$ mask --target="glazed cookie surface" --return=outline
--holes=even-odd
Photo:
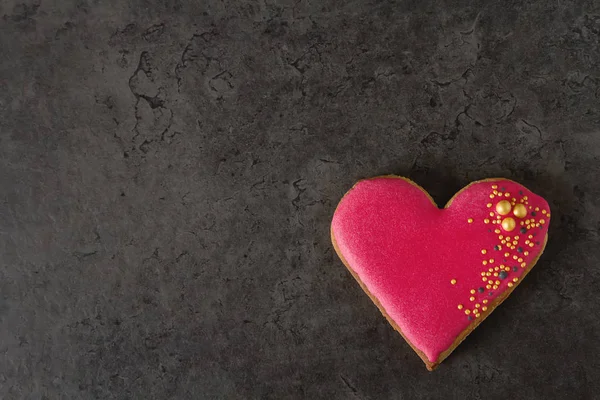
[[[507,297],[534,265],[545,247],[551,212],[547,202],[518,183],[505,179],[489,179],[472,183],[457,193],[443,209],[438,208],[426,191],[410,180],[395,176],[384,176],[360,181],[342,198],[334,214],[331,229],[332,240],[337,253],[361,286],[392,324],[424,361],[428,369],[432,370],[498,305]]]

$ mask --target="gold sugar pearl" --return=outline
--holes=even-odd
[[[493,194],[498,195],[498,191],[497,190],[493,190]]]
[[[506,272],[510,271],[510,267],[508,266],[506,266],[505,269],[505,271],[508,271]]]
[[[528,238],[531,239],[533,238],[533,235],[530,234],[529,236],[528,234]]]
[[[489,224],[490,220],[488,219],[484,219],[484,223],[487,224]]]
[[[497,217],[496,215],[496,219],[499,221],[501,218],[502,217],[498,215]]]
[[[471,301],[474,301],[475,299],[476,298],[472,296],[468,299]]]
[[[491,272],[489,273],[493,272],[493,267],[490,267],[488,270],[488,272]]]
[[[476,308],[480,308],[480,304],[478,303],[476,303],[475,306]]]
[[[530,243],[530,240],[526,240],[525,243],[526,245]]]
[[[518,281],[518,277],[514,277],[516,278],[513,278],[513,282],[517,282]]]
[[[508,192],[506,192],[505,195],[505,197],[510,197],[510,193]]]
[[[476,316],[474,317],[479,318],[480,316],[480,314],[478,313],[474,315]]]
[[[506,200],[502,200],[496,204],[496,211],[501,215],[506,215],[510,212],[512,207],[510,203]]]
[[[504,257],[509,257],[510,254],[507,252],[505,254],[504,252]]]
[[[482,263],[483,265],[487,265],[488,262],[485,260],[483,260]]]
[[[485,276],[486,273],[485,272],[481,272],[481,276]]]
[[[513,259],[515,260],[519,257],[517,255],[513,255]]]
[[[471,289],[470,292],[471,294],[475,294],[476,293],[475,289]]]
[[[527,215],[527,211],[524,205],[523,204],[519,204],[517,205],[516,205],[513,211],[513,213],[516,217],[521,218],[525,217]]]
[[[494,233],[495,232],[497,234],[499,234],[501,231],[499,229],[495,229]]]
[[[526,263],[524,262],[523,262],[519,265],[523,268],[527,267],[526,266]]]
[[[483,306],[485,307],[482,307],[482,311],[487,311],[487,306]]]
[[[494,290],[498,289],[498,285],[495,285],[491,288]]]
[[[492,207],[492,203],[487,203],[487,208],[491,208]]]
[[[518,234],[517,236],[514,237],[515,240],[518,240],[519,238]]]
[[[492,212],[491,211],[489,215],[492,217],[494,216],[494,213]]]
[[[485,304],[489,303],[488,302],[488,299],[484,299],[482,302]]]
[[[492,189],[496,189],[499,187],[496,185],[492,185]]]
[[[499,235],[498,237],[501,241],[504,237],[503,235]]]
[[[492,288],[493,287],[489,284],[487,284],[486,286],[486,290],[487,288],[488,290]]]
[[[492,280],[488,280],[488,284],[492,285],[494,282]]]
[[[461,304],[460,304],[456,307],[460,310],[464,309],[463,308],[463,305]]]
[[[529,244],[529,247],[533,247],[534,245],[533,241],[532,243],[531,241]]]
[[[495,197],[494,194],[490,194],[489,197],[492,199]]]
[[[494,259],[490,259],[489,261],[490,263],[494,263]]]
[[[466,221],[470,224],[474,221],[472,220],[474,219],[470,218]]]
[[[490,271],[485,273],[487,274],[486,275],[487,277],[491,276],[492,272]]]
[[[487,282],[487,278],[486,277],[482,277],[482,281],[485,282]]]
[[[549,218],[551,216],[549,212],[548,211],[547,216]]]
[[[540,219],[539,224],[543,224],[541,225],[545,224],[545,220],[544,219]]]
[[[546,210],[542,210],[542,212],[541,210],[542,214],[546,214]]]
[[[518,260],[516,260],[520,263],[524,261],[523,260],[522,258],[518,258]]]
[[[486,254],[487,252],[487,250],[483,249],[481,251],[482,254]]]
[[[468,315],[472,312],[468,309],[464,309],[466,310],[464,311],[466,315]]]
[[[457,280],[455,279],[451,279],[450,283],[453,285],[455,285],[457,282]]]
[[[509,232],[515,229],[516,224],[514,219],[510,217],[506,217],[502,222],[502,226],[505,231]]]
[[[526,250],[523,254],[526,256],[530,255],[529,254],[528,250],[527,252]]]
[[[493,276],[496,277],[498,277],[498,272],[494,272]]]
[[[495,285],[500,285],[501,282],[498,280],[496,280],[495,283]]]
[[[502,240],[501,243],[502,244],[506,244],[506,240]]]
[[[524,200],[528,200],[528,196],[524,196],[523,198]]]
[[[535,207],[535,211],[539,211],[539,207]]]
[[[514,286],[515,285],[511,282],[509,282],[507,286],[509,287],[509,288]]]
[[[513,197],[512,200],[512,202],[516,202],[516,198]]]

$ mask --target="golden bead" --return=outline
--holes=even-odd
[[[495,229],[494,233],[495,232],[497,234],[499,234],[501,231],[499,229]]]
[[[484,223],[487,224],[489,224],[490,220],[488,219],[484,219]]]
[[[494,263],[494,259],[490,259],[489,261],[490,263]]]
[[[476,298],[472,296],[468,299],[471,301],[474,301],[475,299]]]
[[[518,277],[514,277],[516,278],[513,278],[513,282],[517,282],[518,281]]]
[[[486,277],[482,277],[482,281],[485,282],[487,282],[487,278]]]
[[[526,266],[526,263],[524,262],[523,262],[519,265],[523,268],[527,267]]]
[[[540,219],[539,223],[543,225],[544,223],[545,225],[545,220],[544,219]]]
[[[479,318],[480,316],[479,312],[478,314],[477,312],[475,315],[476,318]]]
[[[489,198],[490,197],[492,200],[495,196],[492,194],[490,194]]]
[[[496,204],[496,211],[501,215],[507,215],[511,210],[511,206],[510,202],[506,200],[502,200]]]
[[[480,304],[478,303],[476,303],[475,306],[476,308],[480,308]]]
[[[455,285],[457,283],[456,279],[451,279],[450,283],[453,285]]]
[[[490,216],[492,216],[493,218],[494,214],[493,212],[492,212],[490,212]]]
[[[471,289],[470,292],[471,294],[475,294],[476,291],[473,289]]]
[[[539,207],[535,207],[535,211],[539,211]]]
[[[498,272],[494,272],[493,276],[496,277],[498,277]]]
[[[467,309],[464,311],[466,315],[468,315],[472,312],[468,309]]]
[[[533,235],[530,234],[529,236],[528,234],[528,238],[531,239],[533,238]]]
[[[481,276],[485,276],[485,272],[481,272]]]
[[[517,262],[518,261],[520,263],[524,262],[523,261],[523,259],[522,258],[518,258]]]
[[[485,305],[483,308],[482,306],[482,311],[487,311],[487,307]]]
[[[487,207],[490,208],[492,207],[492,203],[487,203]]]
[[[513,255],[513,259],[515,260],[519,257],[517,255]]]
[[[504,230],[509,232],[513,230],[515,228],[516,224],[513,218],[509,217],[506,217],[502,222],[502,226]]]
[[[500,285],[501,282],[498,280],[496,280],[495,283],[495,285]]]
[[[494,282],[492,280],[488,280],[488,284],[492,285]]]
[[[533,247],[534,245],[533,241],[532,243],[531,241],[529,244],[529,247]]]
[[[519,204],[517,205],[516,205],[513,211],[513,213],[516,217],[521,218],[523,218],[527,215],[527,211],[524,205],[523,204]]]
[[[472,220],[474,219],[470,218],[466,221],[470,224],[474,221]]]
[[[459,304],[458,307],[459,310],[463,309],[463,305],[461,304]]]
[[[515,285],[511,282],[509,282],[508,285],[508,287],[512,287]]]
[[[492,185],[492,189],[496,189],[499,187],[496,185]]]
[[[485,260],[483,260],[482,263],[483,265],[487,265],[488,262]]]
[[[510,193],[508,192],[506,192],[505,195],[505,197],[510,197]]]
[[[486,254],[487,252],[487,250],[483,249],[481,251],[482,254]]]
[[[482,302],[485,304],[489,303],[488,302],[487,298],[486,300],[485,298]]]
[[[528,256],[529,254],[528,250],[527,252],[526,250],[524,253],[525,256]]]
[[[486,289],[488,289],[488,290],[492,288],[492,286],[488,284],[486,285]]]
[[[498,289],[498,285],[495,285],[491,288],[494,290]]]
[[[546,210],[542,210],[542,214],[546,214]]]
[[[507,252],[505,253],[504,254],[505,257],[509,257],[509,253]]]

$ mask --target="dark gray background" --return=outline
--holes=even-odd
[[[4,399],[415,399],[598,398],[599,380],[600,188],[600,4],[596,1],[360,1],[336,2],[323,0],[247,1],[3,0],[0,4],[0,397]],[[419,358],[382,317],[333,252],[329,237],[329,222],[339,198],[357,179],[387,173],[409,176],[430,191],[439,204],[472,180],[500,176],[518,180],[550,201],[553,217],[547,250],[527,280],[435,373],[428,373]]]

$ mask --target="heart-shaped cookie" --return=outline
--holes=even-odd
[[[546,245],[550,214],[548,203],[518,183],[505,179],[489,179],[471,183],[456,194],[443,209],[438,208],[426,191],[408,179],[395,176],[382,176],[358,182],[341,200],[334,214],[331,229],[332,240],[339,257],[394,328],[400,333],[423,360],[429,370],[433,370],[509,295],[536,263]]]

